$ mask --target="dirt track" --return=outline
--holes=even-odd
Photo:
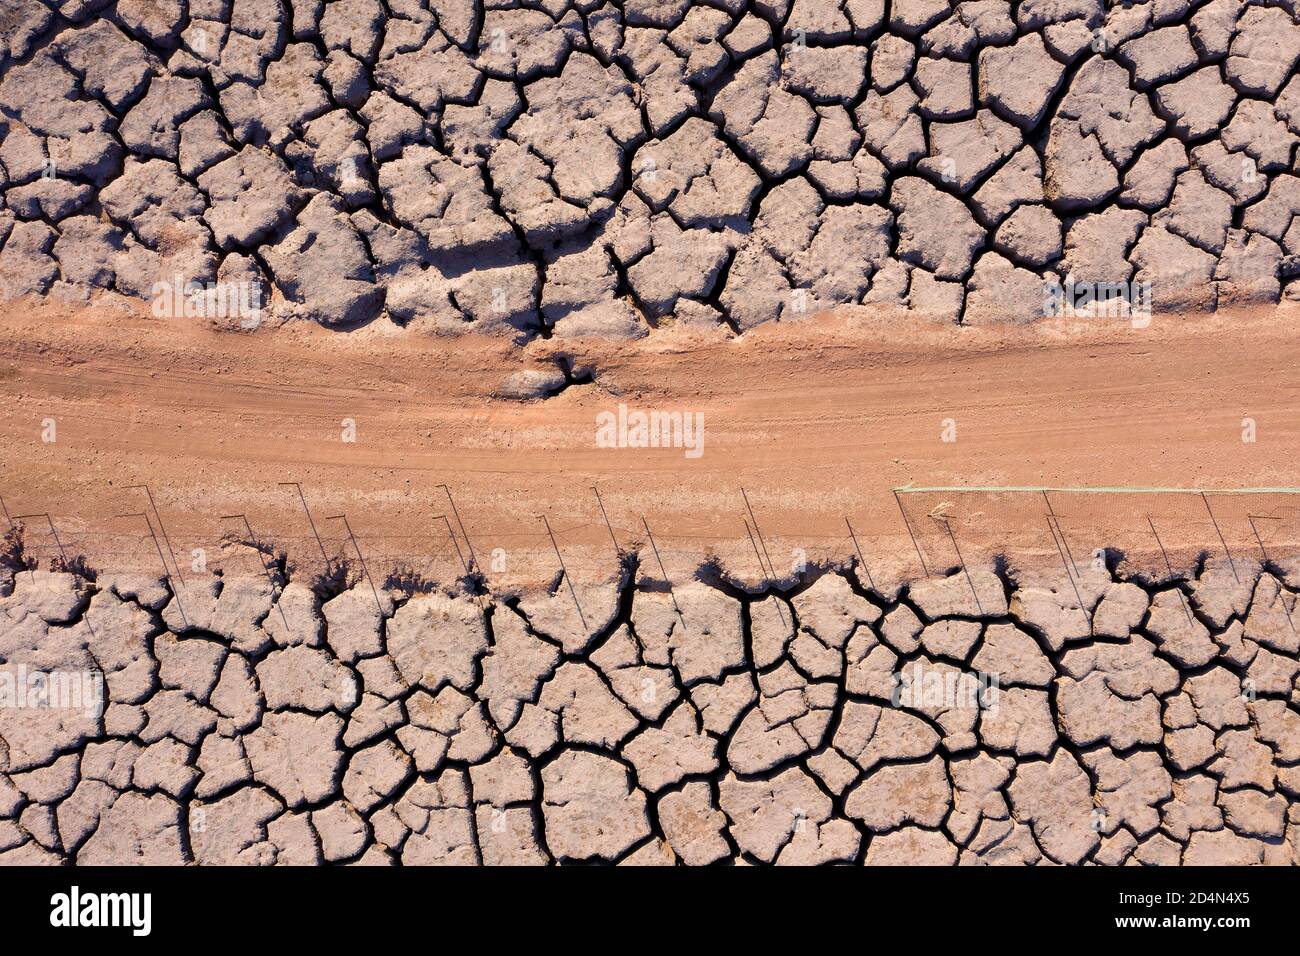
[[[177,546],[216,539],[231,528],[219,516],[244,512],[266,538],[307,540],[301,505],[278,481],[301,481],[318,516],[346,511],[359,538],[434,535],[429,517],[447,509],[439,484],[449,484],[466,527],[481,549],[543,532],[536,516],[545,512],[573,554],[609,545],[591,488],[598,484],[619,537],[640,533],[643,514],[663,539],[745,540],[739,487],[745,486],[768,538],[843,536],[845,514],[874,549],[898,550],[904,530],[888,488],[901,485],[1126,485],[1222,488],[1292,484],[1300,430],[1294,421],[1299,353],[1291,312],[1160,320],[1143,331],[1121,324],[1046,325],[1009,332],[909,323],[907,330],[862,310],[799,325],[773,324],[738,339],[669,330],[633,344],[538,342],[522,352],[498,340],[371,333],[343,336],[303,325],[243,336],[109,309],[78,313],[48,305],[14,310],[0,320],[1,490],[11,514],[52,513],[67,532],[125,530],[119,514],[141,511],[142,494],[123,487],[148,480]],[[595,448],[595,415],[621,403],[635,409],[704,412],[705,453],[692,460],[680,449]],[[561,354],[594,371],[594,381],[530,403],[497,398],[507,376],[524,367],[551,367]],[[1258,441],[1242,443],[1242,418],[1256,421]],[[356,443],[341,441],[343,418],[356,420]],[[957,442],[940,441],[944,418],[956,423]],[[57,420],[56,442],[42,442],[44,419]]]

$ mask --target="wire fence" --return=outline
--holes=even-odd
[[[1082,560],[1093,560],[1103,549],[1134,572],[1156,579],[1177,572],[1204,557],[1222,560],[1231,567],[1235,560],[1273,562],[1293,559],[1300,541],[1300,489],[1276,488],[1229,490],[1154,488],[1072,488],[1020,487],[1012,488],[898,488],[899,507],[909,528],[918,562],[942,568],[966,561],[986,561],[995,555],[1021,559],[1056,556],[1076,570]]]
[[[791,580],[807,567],[858,564],[899,579],[952,572],[961,566],[989,566],[993,561],[1058,568],[1068,579],[1101,553],[1152,579],[1184,573],[1205,555],[1229,562],[1287,562],[1300,555],[1300,488],[1222,490],[1115,488],[907,488],[894,489],[890,520],[782,512],[771,516],[746,496],[737,517],[675,522],[671,517],[611,515],[598,497],[587,514],[554,513],[510,525],[479,523],[448,498],[448,507],[403,522],[403,533],[374,533],[367,513],[338,514],[303,505],[273,525],[241,515],[168,514],[167,503],[149,499],[144,510],[86,527],[72,515],[5,515],[27,566],[80,566],[103,573],[130,571],[185,576],[214,571],[232,575],[276,573],[286,564],[295,574],[368,573],[378,585],[432,586],[454,583],[471,571],[491,590],[558,579],[562,571],[575,581],[597,584],[616,574],[622,552],[638,552],[644,572],[678,582],[691,579],[703,565],[714,564],[747,581]]]
[[[641,553],[643,565],[670,579],[690,579],[702,565],[713,563],[743,575],[784,578],[806,565],[843,563],[854,550],[848,533],[763,536],[767,553],[742,527],[735,536],[681,533],[664,528],[587,522],[537,527],[536,531],[474,527],[408,535],[368,534],[356,525],[351,533],[320,530],[318,534],[289,534],[233,529],[215,536],[208,527],[167,521],[165,536],[155,519],[149,531],[59,531],[20,521],[24,557],[34,565],[80,564],[100,572],[153,571],[184,574],[218,570],[228,574],[264,573],[265,566],[285,560],[296,572],[313,576],[346,567],[367,568],[373,577],[450,582],[474,570],[489,583],[548,578],[565,569],[575,577],[599,581],[612,575],[625,552]],[[606,535],[603,547],[596,533]]]

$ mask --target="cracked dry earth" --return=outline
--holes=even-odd
[[[273,592],[266,579],[191,580],[178,597],[149,577],[20,572],[6,581],[0,608],[0,662],[48,671],[102,670],[108,703],[100,717],[69,710],[0,708],[0,863],[527,864],[587,861],[638,864],[1294,864],[1300,860],[1300,638],[1291,625],[1300,573],[1238,561],[1235,568],[1204,561],[1188,580],[1137,583],[1093,566],[1077,582],[1089,614],[1045,584],[984,569],[919,580],[886,594],[862,588],[852,567],[818,573],[779,592],[745,592],[723,578],[676,587],[675,600],[630,557],[620,580],[587,595],[588,628],[579,625],[564,590],[489,601],[442,593],[373,592],[365,584],[318,594],[297,580]],[[904,696],[942,674],[946,685],[969,688],[979,674],[998,678],[996,698]]]
[[[1291,170],[1300,127],[1300,33],[1293,2],[1159,0],[1105,6],[1100,0],[341,0],[0,0],[0,298],[49,293],[81,299],[104,290],[149,299],[157,282],[246,283],[266,288],[274,313],[348,329],[377,319],[430,330],[472,329],[526,340],[541,336],[639,336],[664,321],[742,330],[795,313],[854,303],[973,322],[1041,314],[1044,282],[1149,283],[1155,308],[1185,311],[1278,300],[1298,273],[1300,180]]]

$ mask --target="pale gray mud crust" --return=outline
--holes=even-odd
[[[707,0],[291,0],[0,0],[0,299],[53,294],[80,300],[108,291],[229,319],[221,304],[175,305],[187,287],[261,289],[273,314],[348,329],[379,321],[437,331],[468,329],[513,337],[640,336],[668,321],[739,330],[851,303],[973,322],[1037,317],[1060,285],[1182,312],[1277,301],[1295,273],[1300,183],[1291,165],[1300,128],[1300,33],[1293,2],[1165,0],[1108,6],[1097,0]]]
[[[1093,565],[1065,593],[978,567],[880,592],[862,585],[853,566],[821,571],[788,588],[748,591],[717,573],[670,589],[629,559],[621,582],[587,595],[584,627],[564,590],[510,597],[317,586],[252,578],[190,578],[176,589],[144,576],[6,572],[0,595],[0,691],[10,693],[0,710],[0,864],[712,864],[1291,864],[1300,861],[1300,669],[1295,578],[1273,566],[1203,564],[1185,581],[1132,581]],[[77,675],[102,675],[104,708],[70,706]],[[19,695],[34,675],[58,675],[42,707]]]

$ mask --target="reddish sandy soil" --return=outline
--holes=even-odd
[[[549,573],[557,562],[538,515],[546,513],[575,574],[598,574],[614,551],[591,488],[598,485],[620,544],[640,543],[646,516],[671,574],[686,572],[711,548],[743,572],[757,570],[742,519],[745,487],[779,571],[790,548],[804,547],[811,557],[846,553],[848,515],[867,553],[913,556],[890,488],[902,485],[987,485],[1239,487],[1293,485],[1300,438],[1300,349],[1294,309],[1201,318],[1158,318],[1148,329],[1098,322],[992,329],[925,325],[857,312],[762,328],[739,339],[666,328],[636,343],[542,341],[521,349],[498,340],[429,338],[390,328],[338,335],[307,324],[240,335],[105,305],[83,310],[34,304],[0,316],[0,492],[11,515],[50,512],[69,546],[106,568],[156,558],[141,520],[114,516],[144,511],[145,493],[126,486],[148,481],[175,550],[213,546],[238,524],[220,517],[238,512],[302,563],[319,553],[289,481],[301,482],[328,550],[338,546],[343,526],[325,518],[343,511],[372,560],[447,579],[457,560],[437,515],[447,511],[446,482],[481,562],[498,546],[510,552],[514,567]],[[689,460],[680,449],[616,450],[595,448],[595,415],[621,402],[638,409],[688,409],[706,414],[705,454]],[[1039,502],[974,506],[951,495],[952,528],[976,544],[1051,549]],[[595,381],[541,401],[521,403],[493,397],[508,374],[566,353],[595,366]],[[1140,506],[1101,515],[1116,525],[1145,525]],[[1217,540],[1200,512],[1186,530],[1189,540]],[[1258,441],[1242,443],[1242,418],[1256,421]],[[939,440],[947,417],[956,420],[957,442]],[[356,443],[339,440],[347,417],[356,421]],[[1230,542],[1244,538],[1245,524],[1225,520]],[[46,418],[57,421],[57,441],[41,441]],[[931,526],[927,547],[935,563],[941,548]],[[1069,496],[1057,496],[1055,509],[1069,515]]]

